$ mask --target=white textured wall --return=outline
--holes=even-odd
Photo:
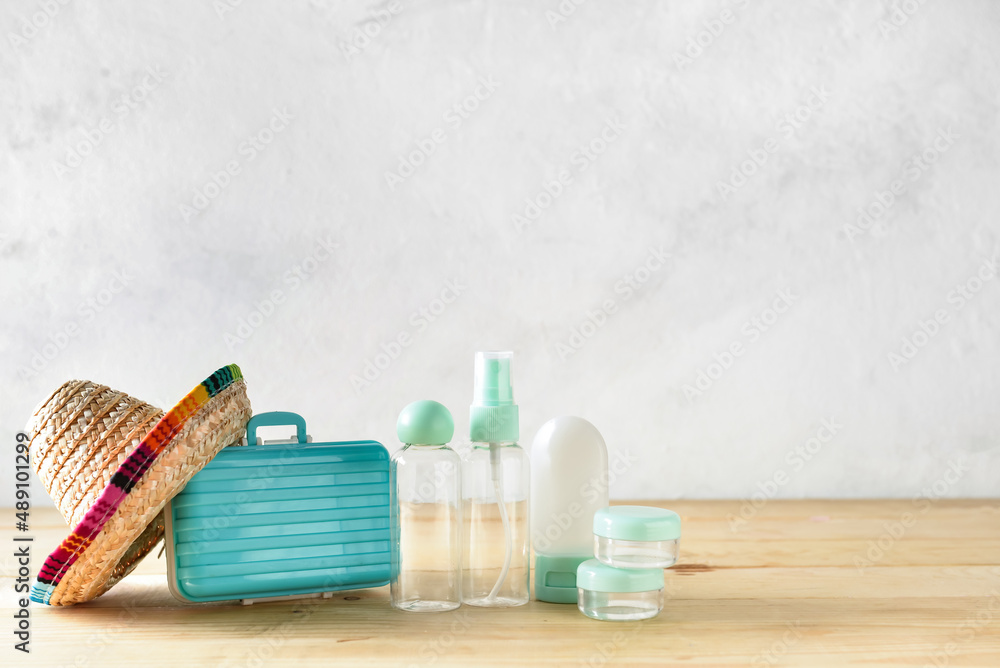
[[[8,446],[38,400],[70,377],[100,381],[166,408],[217,367],[233,361],[243,366],[255,410],[298,410],[317,439],[376,438],[394,449],[398,409],[415,398],[436,398],[453,408],[459,433],[466,432],[474,350],[513,348],[524,443],[551,416],[577,413],[598,425],[615,457],[627,451],[611,497],[827,497],[997,494],[1000,469],[1000,284],[990,263],[1000,254],[1000,5],[990,0],[875,2],[520,2],[397,1],[386,4],[319,2],[51,2],[47,18],[40,0],[15,0],[0,7],[0,207],[3,382],[0,386],[0,424]],[[350,380],[402,335],[399,355],[360,390]],[[935,316],[912,359],[889,357]],[[412,173],[399,162],[422,145],[429,149]],[[877,211],[881,190],[885,213],[858,225],[860,206]],[[10,503],[11,474],[5,460],[0,501]]]

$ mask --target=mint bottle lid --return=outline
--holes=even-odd
[[[578,588],[593,591],[613,593],[631,593],[660,590],[664,587],[664,572],[662,568],[646,569],[625,569],[609,566],[595,559],[589,559],[578,566],[576,579]]]
[[[407,444],[442,445],[447,444],[452,438],[454,434],[454,422],[450,411],[441,403],[431,400],[420,400],[408,404],[401,412],[397,421],[397,436],[402,443]]]

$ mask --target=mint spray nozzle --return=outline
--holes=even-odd
[[[511,365],[513,356],[513,352],[477,352],[475,359],[474,392],[473,402],[470,408],[470,437],[473,442],[499,443],[516,441],[519,436],[519,423],[518,408],[513,399]]]

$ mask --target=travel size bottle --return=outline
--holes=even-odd
[[[608,506],[608,457],[606,443],[594,425],[581,417],[563,416],[548,421],[538,431],[531,445],[532,490],[531,518],[532,537],[535,553],[535,599],[555,603],[578,603],[577,571],[580,564],[594,557],[594,514]]]
[[[429,612],[452,610],[461,605],[461,533],[462,525],[461,458],[447,445],[454,433],[453,418],[446,407],[435,401],[424,400],[411,403],[402,410],[397,423],[397,435],[406,446],[392,455],[390,465],[390,483],[391,569],[390,596],[393,607],[404,611]]]
[[[525,453],[517,443],[519,435],[518,407],[513,402],[511,371],[512,352],[478,352],[475,359],[474,400],[470,410],[470,434],[473,448],[463,462],[464,532],[462,601],[468,604],[491,607],[517,606],[527,603],[529,596],[530,541],[528,531],[529,463]]]

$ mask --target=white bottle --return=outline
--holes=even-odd
[[[565,416],[547,421],[537,432],[531,447],[531,524],[533,545],[535,552],[535,596],[537,600],[558,603],[577,603],[576,571],[579,564],[594,556],[593,520],[597,511],[608,506],[608,457],[606,445],[598,430],[589,422],[579,417]]]

